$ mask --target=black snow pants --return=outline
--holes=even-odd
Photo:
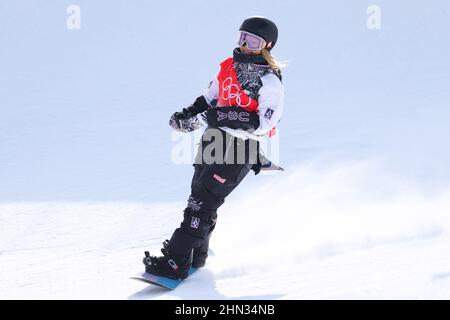
[[[255,140],[244,140],[233,136],[219,129],[208,128],[204,133],[201,140],[194,165],[195,169],[191,184],[191,192],[187,206],[184,211],[184,218],[179,228],[175,230],[170,240],[168,250],[177,262],[183,264],[189,259],[192,252],[194,264],[198,263],[203,264],[208,255],[209,239],[215,227],[217,218],[217,209],[224,203],[225,199],[242,181],[252,168],[258,165],[259,145]]]

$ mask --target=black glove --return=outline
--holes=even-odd
[[[207,110],[209,106],[206,100],[203,95],[199,96],[193,104],[186,108],[183,108],[181,112],[176,112],[172,115],[178,120],[183,120],[191,118]]]
[[[198,128],[201,124],[195,119],[193,119],[196,115],[205,111],[206,111],[209,106],[205,99],[203,95],[199,96],[193,104],[186,108],[184,108],[179,112],[175,112],[171,117],[169,121],[169,125],[176,130],[183,132],[190,132]]]
[[[187,109],[188,108],[182,108],[184,109],[180,112],[175,112],[171,117],[171,119],[178,120],[184,120],[188,119],[192,117],[189,113]]]
[[[259,115],[255,112],[251,112],[247,111],[241,107],[217,107],[208,110],[206,114],[208,125],[211,127],[227,127],[232,129],[255,130],[259,127],[260,123]]]

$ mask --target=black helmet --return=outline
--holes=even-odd
[[[267,49],[269,50],[274,47],[278,37],[278,29],[274,22],[264,17],[257,16],[253,16],[246,19],[242,24],[239,31],[245,31],[254,34],[263,38],[267,43],[272,42],[272,47]]]

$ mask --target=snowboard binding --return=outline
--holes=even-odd
[[[185,279],[188,275],[188,273],[192,263],[192,252],[188,259],[183,263],[179,263],[179,260],[174,257],[170,255],[168,248],[169,241],[167,239],[163,244],[161,251],[163,255],[159,257],[153,256],[147,251],[145,251],[145,255],[143,259],[143,263],[145,267],[146,272],[155,275],[165,277],[172,279]]]

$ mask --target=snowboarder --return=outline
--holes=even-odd
[[[179,112],[175,112],[168,123],[176,130],[183,132],[190,132],[206,124],[207,128],[203,134],[196,157],[190,195],[181,226],[175,230],[171,238],[163,243],[162,256],[156,257],[146,252],[143,261],[147,273],[175,279],[185,279],[191,266],[199,268],[204,266],[208,255],[209,239],[216,225],[217,209],[223,204],[225,199],[240,183],[252,169],[257,175],[264,164],[259,149],[259,140],[264,135],[273,135],[283,111],[284,88],[281,75],[280,65],[273,57],[270,52],[275,46],[278,36],[277,25],[267,18],[254,16],[246,19],[239,28],[238,47],[233,50],[233,56],[220,63],[220,70],[210,83],[204,94],[198,97],[193,104]],[[210,150],[213,143],[219,143],[223,148],[207,154],[206,150]]]

